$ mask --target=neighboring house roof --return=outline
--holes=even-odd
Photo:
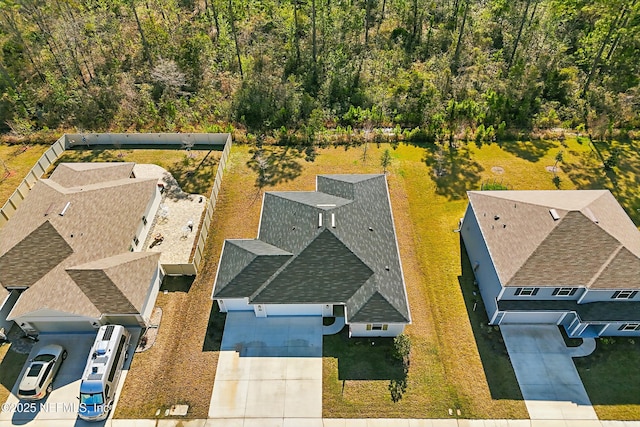
[[[111,314],[132,312],[125,300],[135,309],[141,308],[141,295],[146,292],[157,267],[157,255],[129,253],[130,245],[145,212],[157,190],[157,181],[153,179],[137,179],[129,177],[134,164],[109,163],[105,164],[61,164],[49,178],[38,181],[7,224],[0,231],[0,284],[6,287],[26,287],[7,318],[11,319],[43,309],[65,312],[82,316],[99,317],[105,308],[121,310]],[[105,306],[94,292],[106,289],[107,276],[112,283],[111,289],[120,291],[124,298],[112,306]],[[97,282],[89,284],[87,278],[91,269],[95,278],[102,276]],[[90,177],[88,184],[81,182],[84,177]]]
[[[536,311],[553,311],[564,312],[571,311],[576,312],[583,322],[593,321],[604,322],[640,322],[640,301],[602,301],[579,304],[574,300],[539,300],[528,299],[524,300],[498,300],[498,310],[503,311],[523,311],[527,312]]]
[[[399,256],[385,175],[322,175],[317,177],[315,192],[265,192],[259,234],[257,240],[226,240],[213,293],[213,298],[236,298],[247,297],[252,304],[302,304],[321,303],[342,304],[346,306],[347,322],[410,322],[410,314]]]
[[[476,217],[502,286],[518,287],[527,286],[580,286],[597,289],[631,289],[640,287],[640,232],[613,196],[608,190],[572,190],[568,191],[473,191],[468,193],[470,205]]]

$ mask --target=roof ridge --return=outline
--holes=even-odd
[[[623,244],[620,244],[611,254],[607,260],[602,264],[600,268],[587,284],[587,288],[590,288],[600,277],[617,256],[625,247]]]

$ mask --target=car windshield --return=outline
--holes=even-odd
[[[27,377],[37,377],[42,369],[44,365],[43,363],[33,363],[30,367],[30,368],[27,374]]]
[[[80,402],[81,404],[90,405],[102,405],[104,402],[102,393],[94,393],[90,394],[86,393],[81,393],[80,396]]]
[[[38,362],[49,362],[55,358],[55,356],[54,355],[46,354],[39,354],[41,355],[37,355],[33,360],[33,361]]]

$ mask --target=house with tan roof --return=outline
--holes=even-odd
[[[398,336],[411,319],[385,175],[321,175],[316,177],[316,191],[265,192],[257,239],[230,239],[225,241],[218,267],[212,297],[223,311],[253,311],[257,317],[280,316],[308,316],[341,317],[348,327],[351,336]]]
[[[570,337],[640,336],[640,231],[608,190],[575,190],[567,191],[468,191],[469,202],[460,230],[491,325],[515,323],[541,323],[562,325]]]
[[[143,245],[159,206],[161,196],[156,179],[135,178],[133,163],[74,163],[59,165],[49,178],[38,180],[9,221],[0,231],[0,304],[0,315],[6,314],[6,321],[15,321],[27,334],[92,331],[104,324],[115,323],[127,326],[147,326],[163,274],[159,264],[160,253],[143,252]]]

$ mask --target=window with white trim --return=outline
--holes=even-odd
[[[640,324],[636,323],[631,323],[629,324],[625,324],[621,325],[618,329],[620,331],[639,331],[640,329]]]
[[[368,331],[372,330],[377,331],[384,330],[384,331],[388,330],[388,324],[379,324],[376,323],[372,324],[367,324],[366,326],[366,330]]]
[[[525,288],[516,288],[515,293],[513,293],[517,296],[535,296],[538,292],[539,288],[527,287],[523,287]]]
[[[614,292],[611,298],[612,299],[632,299],[637,295],[638,291],[624,290],[620,291],[618,291]]]
[[[561,288],[555,288],[552,294],[554,296],[571,296],[575,294],[577,290],[577,288],[563,287],[559,287]]]

